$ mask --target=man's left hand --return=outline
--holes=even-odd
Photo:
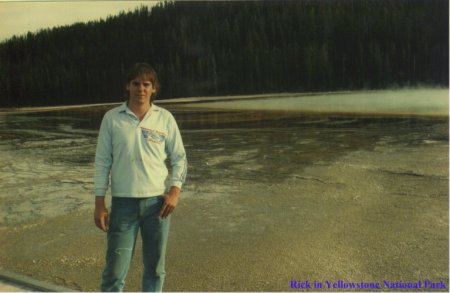
[[[163,197],[164,198],[164,202],[162,207],[160,211],[160,216],[163,220],[164,219],[172,213],[176,207],[178,203],[179,198],[180,190],[178,187],[172,186],[169,192],[165,193]]]

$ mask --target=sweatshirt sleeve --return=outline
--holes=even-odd
[[[181,135],[179,129],[175,120],[171,114],[168,122],[169,128],[168,140],[166,144],[166,152],[169,158],[171,163],[172,171],[170,178],[170,186],[175,186],[181,188],[186,179],[187,171],[187,160],[185,151]]]
[[[103,196],[105,195],[109,185],[110,172],[112,163],[112,144],[111,125],[111,121],[106,114],[103,118],[100,128],[97,143],[95,159],[95,169],[94,180],[95,196]]]

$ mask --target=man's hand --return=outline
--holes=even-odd
[[[105,205],[105,197],[103,196],[97,196],[96,199],[95,203],[94,220],[97,227],[105,232],[108,230],[109,222],[109,218],[108,211]]]
[[[165,193],[163,197],[164,198],[164,202],[162,207],[160,211],[160,216],[163,220],[164,219],[172,213],[176,207],[178,203],[180,191],[181,191],[178,187],[172,186],[169,192]]]

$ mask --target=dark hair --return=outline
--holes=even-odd
[[[151,102],[155,99],[155,98],[159,92],[160,86],[159,80],[156,71],[147,63],[135,63],[131,69],[130,69],[126,78],[126,84],[128,84],[133,80],[138,77],[143,76],[149,80],[155,88],[156,90],[154,94],[152,94],[150,103]]]

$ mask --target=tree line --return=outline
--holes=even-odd
[[[0,107],[39,105],[56,105],[123,101],[124,77],[129,67],[136,62],[146,61],[154,66],[161,79],[160,99],[179,97],[281,92],[326,91],[421,86],[448,86],[449,42],[448,18],[449,2],[445,0],[303,0],[299,1],[178,1],[161,3],[152,8],[141,6],[130,12],[124,12],[106,19],[50,29],[11,38],[0,43]]]

